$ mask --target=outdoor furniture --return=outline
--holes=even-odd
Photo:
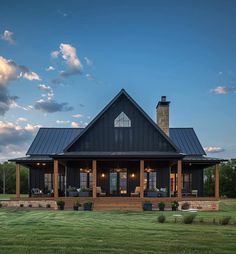
[[[136,186],[135,190],[136,191],[131,193],[131,197],[139,197],[140,195],[140,186]]]
[[[105,195],[106,197],[106,193],[103,193],[101,187],[99,186],[97,186],[96,189],[98,196],[104,197]]]
[[[192,196],[193,196],[197,197],[198,195],[198,190],[192,190],[191,192]]]
[[[31,191],[31,195],[34,196],[42,196],[43,194],[42,190],[41,190],[38,188],[32,188]]]

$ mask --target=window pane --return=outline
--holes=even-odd
[[[131,127],[131,121],[128,117],[124,112],[121,112],[114,121],[114,127]]]
[[[88,174],[86,173],[80,173],[80,188],[87,188],[87,178]]]

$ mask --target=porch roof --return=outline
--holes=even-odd
[[[8,160],[12,162],[23,163],[38,162],[53,162],[53,158],[52,158],[48,156],[25,156],[27,157],[22,157],[14,159],[13,159]]]
[[[228,160],[217,158],[210,157],[204,156],[186,156],[183,158],[183,162],[195,163],[212,164],[216,164],[221,162],[228,161]]]

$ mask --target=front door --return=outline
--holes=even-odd
[[[127,195],[127,169],[125,168],[121,168],[123,169],[111,169],[110,172],[109,176],[110,188],[110,195],[113,196],[123,196]]]

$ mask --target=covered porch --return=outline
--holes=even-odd
[[[147,158],[140,159],[134,158],[118,158],[108,159],[100,158],[96,159],[92,158],[82,159],[49,158],[45,159],[43,158],[32,161],[32,157],[30,161],[16,161],[16,197],[20,200],[20,165],[26,166],[30,169],[29,188],[29,196],[32,198],[40,197],[57,199],[60,197],[68,198],[75,197],[107,198],[118,197],[130,197],[143,199],[148,198],[156,199],[181,200],[186,198],[190,199],[205,199],[203,189],[203,169],[214,164],[215,172],[215,194],[214,199],[219,199],[219,175],[220,161],[215,160],[207,161],[205,159],[199,160],[188,158],[151,159]],[[38,189],[42,192],[34,195],[32,189]]]

